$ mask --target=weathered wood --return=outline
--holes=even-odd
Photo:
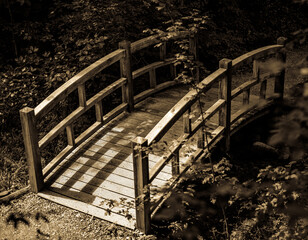
[[[96,103],[95,106],[96,121],[98,122],[102,122],[103,120],[103,112],[102,101],[100,101]]]
[[[172,162],[172,176],[176,176],[180,174],[180,160],[179,151],[176,151],[174,154],[174,156]]]
[[[86,102],[86,107],[80,107],[78,108],[70,114],[58,124],[39,141],[39,145],[40,149],[44,148],[45,146],[57,136],[58,136],[60,132],[64,130],[67,126],[71,124],[75,121],[83,114],[91,108],[97,103],[99,102],[105,97],[123,85],[126,80],[125,78],[121,78],[101,91]],[[120,105],[123,106],[125,105]]]
[[[232,90],[231,94],[231,98],[233,99],[235,98],[243,92],[248,90],[249,89],[253,86],[254,86],[259,82],[255,79],[245,82],[238,87]]]
[[[67,138],[68,145],[73,146],[75,146],[75,140],[74,133],[73,124],[70,125],[69,124],[66,128]]]
[[[85,83],[84,83],[78,86],[78,94],[79,102],[79,106],[84,107],[86,107],[86,94],[85,87]]]
[[[255,59],[258,59],[277,52],[281,49],[281,45],[272,45],[270,46],[262,47],[258,49],[252,51],[242,55],[239,57],[233,60],[232,61],[232,65],[233,69],[234,69],[246,63],[250,62]]]
[[[191,34],[189,38],[189,52],[193,57],[194,61],[197,63],[198,61],[198,39],[196,34]],[[200,79],[200,70],[198,65],[197,64],[194,72],[194,79],[196,83],[199,83]]]
[[[162,61],[160,61],[149,64],[132,72],[132,78],[134,79],[142,75],[158,68],[166,66],[173,63],[175,59],[176,58],[169,58]]]
[[[173,124],[180,118],[185,111],[187,111],[190,106],[197,101],[198,92],[194,89],[189,92],[170,110],[157,124],[146,137],[150,145],[154,141],[159,141]],[[211,88],[212,85],[225,75],[227,69],[219,69],[214,72],[197,85],[197,91],[204,92]]]
[[[134,182],[135,194],[136,210],[136,214],[137,228],[141,230],[147,234],[150,229],[150,222],[151,218],[150,213],[150,194],[149,177],[148,156],[147,151],[148,143],[146,139],[138,137],[132,142],[134,173]]]
[[[219,63],[219,67],[227,70],[226,77],[220,81],[219,92],[219,96],[220,98],[225,100],[225,105],[221,110],[219,113],[219,125],[224,127],[225,128],[224,133],[224,140],[225,144],[224,145],[225,151],[229,151],[230,149],[230,127],[231,105],[231,93],[232,71],[232,61],[228,59],[221,59]]]
[[[248,90],[244,90],[243,93],[243,105],[248,105],[249,103],[250,93],[250,89],[246,89]]]
[[[157,82],[156,77],[156,71],[155,69],[151,69],[149,72],[150,80],[150,88],[155,89],[156,87],[156,80]]]
[[[167,48],[167,43],[166,42],[162,42],[162,45],[160,47],[160,60],[164,61],[166,59],[166,55],[167,51],[166,52]]]
[[[31,190],[36,193],[43,189],[44,185],[42,170],[40,153],[38,143],[38,136],[36,128],[36,123],[35,118],[34,109],[27,107],[20,110],[20,117],[22,128],[25,148],[29,171],[29,178],[30,182]]]
[[[140,50],[150,46],[158,43],[162,41],[162,37],[163,38],[167,40],[183,38],[189,36],[189,31],[181,31],[177,32],[171,32],[167,33],[164,35],[156,35],[141,39],[132,43],[131,48],[131,52],[133,53]]]
[[[191,107],[189,107],[187,111],[183,116],[183,121],[184,133],[186,133],[190,134],[192,130],[192,122],[190,114],[191,116]]]
[[[168,81],[155,86],[155,89],[149,89],[142,92],[135,96],[134,99],[135,104],[136,104],[145,99],[162,90],[175,85],[179,83],[172,81]]]
[[[276,58],[278,63],[276,63],[281,65],[281,69],[278,75],[275,77],[274,92],[280,95],[279,100],[283,99],[284,93],[285,72],[286,54],[286,53],[284,48],[286,42],[286,38],[281,37],[277,39],[277,44],[278,44],[284,47],[282,48],[278,53],[277,51]]]
[[[205,127],[202,127],[198,132],[197,147],[201,149],[204,149],[205,145],[205,136],[206,138],[205,133],[206,135],[205,131]]]
[[[61,86],[51,94],[44,100],[34,109],[36,118],[38,119],[45,115],[63,99],[67,96],[79,86],[98,73],[107,67],[120,60],[125,54],[125,50],[119,49],[102,58],[83,70]]]
[[[265,80],[261,82],[260,89],[260,100],[265,99],[266,99],[267,82],[267,80]]]
[[[98,206],[94,206],[94,205],[82,202],[80,199],[72,198],[73,197],[68,198],[68,197],[49,190],[46,190],[38,194],[39,196],[52,201],[58,203],[62,205],[94,216],[104,220],[111,221],[117,224],[133,229],[135,228],[135,223],[133,220],[131,221],[128,220],[127,217],[119,214],[106,215],[106,211],[102,211],[102,208]],[[100,201],[96,201],[98,204],[102,202]]]
[[[123,100],[126,100],[128,104],[128,109],[129,111],[133,111],[134,107],[134,100],[133,85],[133,81],[131,65],[131,43],[128,41],[125,40],[119,43],[119,48],[125,50],[125,55],[120,61],[120,65],[121,77],[125,77],[127,80],[126,88],[125,90],[126,98]]]

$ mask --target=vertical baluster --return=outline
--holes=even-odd
[[[160,60],[163,61],[166,59],[166,46],[167,46],[166,42],[162,42],[162,45],[160,47]]]
[[[189,107],[187,111],[183,116],[183,121],[184,133],[190,134],[192,130],[192,126],[191,115],[190,117],[191,113],[191,107]]]
[[[282,48],[276,55],[276,57],[277,61],[283,66],[281,66],[282,68],[278,75],[275,78],[274,92],[278,94],[279,95],[279,99],[281,100],[283,99],[284,91],[285,72],[286,55],[285,48]],[[286,38],[282,37],[281,37],[277,39],[277,44],[285,46],[286,42]]]
[[[230,149],[230,132],[231,110],[231,93],[232,71],[232,61],[228,59],[221,59],[219,63],[219,67],[227,70],[226,75],[226,77],[220,81],[219,88],[219,96],[220,98],[225,100],[225,104],[223,108],[219,111],[219,125],[224,127],[224,131],[225,151],[229,151]]]
[[[82,107],[86,107],[86,94],[85,89],[85,85],[84,83],[78,86],[78,91],[79,105]]]
[[[205,147],[205,126],[201,128],[198,132],[197,147],[201,149],[204,149]]]
[[[150,88],[155,88],[157,83],[156,80],[156,72],[155,68],[153,68],[149,71],[150,81]]]
[[[191,34],[189,38],[189,52],[193,57],[194,61],[198,64],[198,46],[197,35],[195,34]],[[194,78],[197,84],[200,80],[200,70],[199,66],[197,66],[194,73]]]
[[[95,104],[95,105],[96,121],[99,122],[103,122],[103,112],[102,101],[99,101],[99,102]]]
[[[136,216],[137,228],[141,230],[146,234],[150,231],[150,221],[151,220],[150,213],[150,193],[149,178],[148,155],[147,150],[148,152],[148,142],[146,138],[138,137],[132,141],[132,154],[133,158],[134,180],[135,197],[136,209]]]
[[[131,43],[125,40],[119,43],[119,48],[121,49],[125,49],[125,55],[120,61],[120,65],[121,77],[125,77],[127,79],[127,83],[122,87],[122,95],[123,101],[127,102],[128,104],[128,109],[129,111],[133,111],[134,107],[134,98],[132,77],[131,62]]]
[[[68,144],[68,145],[73,146],[75,146],[75,139],[74,135],[73,124],[72,124],[66,127],[67,138]]]
[[[179,175],[180,171],[180,162],[179,151],[176,151],[174,154],[174,156],[172,160],[172,176],[176,176]]]
[[[248,90],[244,90],[243,93],[243,105],[248,105],[249,104],[250,96],[250,89],[246,89]]]
[[[44,185],[41,162],[41,158],[39,150],[38,137],[35,118],[34,109],[27,107],[20,110],[20,116],[22,128],[24,142],[29,171],[28,170],[31,191],[36,193],[43,189]]]

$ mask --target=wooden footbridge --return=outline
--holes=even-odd
[[[264,58],[271,57],[285,63],[284,38],[279,38],[277,44],[260,48],[232,60],[222,59],[217,70],[199,82],[197,70],[195,76],[198,83],[194,88],[190,89],[174,80],[176,70],[175,58],[167,58],[166,50],[169,42],[157,36],[153,36],[131,43],[125,40],[119,44],[119,49],[100,59],[76,75],[51,94],[34,109],[27,107],[20,111],[21,120],[28,164],[31,189],[41,197],[91,215],[132,229],[137,228],[146,233],[150,230],[151,218],[164,200],[164,196],[154,191],[167,183],[172,187],[197,159],[206,157],[210,148],[220,141],[226,152],[230,149],[230,135],[244,124],[253,111],[262,113],[261,109],[283,97],[284,77],[283,67],[274,72],[268,70]],[[74,91],[78,91],[79,106],[43,136],[38,126],[39,120],[52,110],[56,110],[62,100]],[[91,97],[87,97],[85,83],[103,70],[115,64],[120,64],[120,78]],[[42,169],[41,152],[52,140],[65,131],[67,135],[67,146]],[[134,54],[159,43],[160,60],[135,70],[131,66],[131,59]],[[83,114],[88,113],[95,108],[96,122],[75,138],[73,124],[77,122]],[[180,38],[188,38],[190,52],[193,58],[197,59],[197,49],[196,38],[186,32],[179,32],[168,37],[170,42]],[[122,92],[122,102],[106,113],[103,100],[117,90]],[[136,79],[144,75],[148,77],[150,87],[135,96],[133,84]],[[172,78],[164,82],[159,82],[156,76],[157,68],[170,66]],[[242,83],[237,82],[237,69],[244,65],[245,72],[251,63],[251,74],[245,74]],[[274,84],[267,84],[272,80]]]

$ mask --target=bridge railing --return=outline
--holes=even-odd
[[[33,192],[38,192],[44,187],[44,178],[53,171],[55,167],[71,153],[76,148],[105,124],[124,111],[132,111],[135,104],[154,93],[177,83],[173,80],[158,84],[156,78],[156,69],[164,66],[171,65],[173,73],[175,70],[173,65],[175,58],[166,58],[166,41],[181,38],[190,37],[192,42],[194,38],[189,36],[189,32],[178,32],[167,35],[162,43],[162,36],[153,36],[142,39],[132,43],[128,41],[123,41],[119,43],[119,49],[103,57],[70,79],[52,93],[35,108],[26,107],[20,111],[20,115],[23,132],[24,142],[29,169],[29,175],[31,188]],[[39,129],[37,129],[37,122],[48,113],[58,107],[59,103],[63,100],[67,98],[69,94],[78,89],[78,94],[79,106],[61,121],[39,140]],[[110,66],[118,62],[120,63],[120,78],[87,100],[85,83]],[[132,54],[145,48],[161,42],[160,51],[160,61],[152,63],[139,69],[132,71]],[[64,131],[66,131],[67,139],[67,146],[53,159],[42,169],[41,156],[41,152],[49,143]],[[94,107],[95,108],[96,122],[77,137],[75,138],[73,124],[85,113]],[[103,113],[103,99],[120,88],[122,92],[122,103],[107,113]],[[145,74],[149,74],[150,87],[134,97],[133,83],[134,79]]]
[[[230,147],[231,126],[239,119],[249,112],[255,105],[249,105],[250,93],[250,89],[255,85],[260,84],[260,100],[269,100],[273,98],[280,99],[283,97],[284,78],[284,69],[283,67],[276,73],[268,72],[260,75],[261,58],[276,54],[276,58],[281,62],[285,62],[285,53],[283,50],[285,42],[285,38],[279,38],[276,45],[269,46],[257,49],[241,56],[233,60],[223,59],[219,62],[219,69],[204,79],[192,90],[185,95],[157,124],[148,134],[145,138],[138,137],[132,142],[134,164],[136,203],[136,211],[137,227],[147,233],[150,229],[151,214],[156,210],[155,206],[151,206],[150,191],[150,185],[163,168],[171,161],[172,171],[174,182],[178,180],[180,175],[187,171],[189,164],[180,172],[179,152],[187,141],[197,134],[197,149],[187,161],[191,163],[202,156],[206,156],[211,145],[219,140],[223,140],[223,146],[227,152]],[[180,118],[183,118],[183,126],[184,132],[177,140],[175,144],[173,144],[153,167],[149,170],[148,159],[149,149],[152,149],[153,145],[165,136],[168,131]],[[218,93],[218,100],[193,122],[189,115],[193,104],[197,101],[201,94],[209,91],[214,84],[219,84]],[[253,80],[245,82],[238,87],[232,90],[232,71],[241,65],[249,63],[253,61]],[[203,128],[205,125],[215,114],[218,114],[218,124],[215,130],[211,134],[211,138],[206,140],[205,132]],[[231,116],[232,100],[240,94],[243,94],[243,107]],[[266,91],[267,79],[275,77],[274,92],[273,96],[267,96]]]

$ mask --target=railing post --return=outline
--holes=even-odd
[[[172,160],[172,176],[176,176],[180,174],[180,162],[179,151],[176,151],[174,154],[174,156]]]
[[[197,34],[190,34],[189,39],[189,55],[190,53],[193,57],[193,60],[198,64],[198,41]],[[194,74],[194,78],[197,84],[200,80],[200,71],[199,66],[197,66]]]
[[[43,189],[44,183],[42,171],[41,160],[38,143],[38,136],[36,128],[35,117],[33,108],[26,107],[20,110],[20,116],[22,128],[24,142],[29,171],[29,178],[31,189],[31,191],[36,193]]]
[[[284,47],[276,54],[276,58],[280,65],[280,62],[282,66],[282,70],[279,73],[275,78],[274,93],[280,94],[279,95],[279,100],[281,100],[283,99],[284,91],[285,71],[286,55],[285,49]],[[279,37],[277,40],[277,44],[285,46],[286,42],[286,38],[282,37]]]
[[[131,44],[129,41],[125,40],[119,43],[119,48],[121,49],[125,49],[125,55],[120,61],[120,63],[121,77],[125,77],[127,79],[127,83],[122,87],[123,98],[125,98],[122,100],[128,103],[128,111],[133,111],[134,107],[134,100],[132,76],[131,63]]]
[[[191,113],[191,107],[189,107],[187,111],[183,116],[183,123],[184,133],[190,134],[192,131],[192,123],[190,115]]]
[[[227,153],[230,149],[230,133],[231,111],[231,93],[232,71],[232,61],[229,59],[221,59],[219,63],[219,67],[227,70],[226,75],[226,77],[221,80],[219,86],[219,98],[224,99],[225,103],[224,107],[220,110],[219,115],[219,125],[224,127],[224,142],[225,140],[224,148]]]
[[[136,206],[136,216],[137,228],[141,230],[146,234],[150,231],[150,222],[151,218],[150,213],[150,195],[149,178],[148,155],[147,150],[148,152],[148,142],[146,138],[138,137],[132,141],[132,145],[134,177],[135,200]]]
[[[205,147],[205,127],[203,127],[198,131],[197,146],[200,149],[204,149]]]

